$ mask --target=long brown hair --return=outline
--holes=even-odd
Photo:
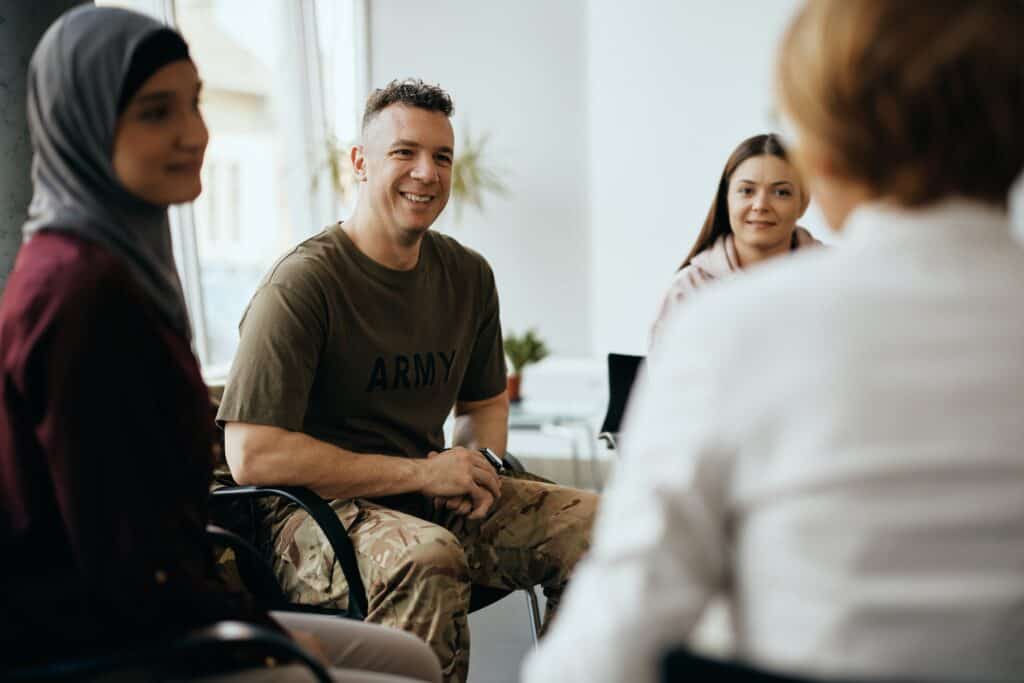
[[[729,217],[727,193],[730,180],[737,167],[749,158],[765,155],[771,155],[788,162],[787,152],[776,134],[761,134],[749,138],[740,143],[726,162],[717,190],[702,228],[690,252],[677,270],[681,270],[690,264],[691,260],[698,254],[712,246],[718,238],[731,232],[731,227]]]

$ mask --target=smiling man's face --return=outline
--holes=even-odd
[[[380,111],[368,124],[364,132],[363,145],[356,149],[353,160],[356,173],[365,184],[362,191],[376,223],[403,242],[413,241],[429,229],[446,205],[449,197],[454,149],[454,137],[451,122],[444,113],[401,104],[394,104]]]

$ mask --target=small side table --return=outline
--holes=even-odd
[[[580,439],[582,438],[590,461],[591,483],[598,492],[603,486],[598,459],[596,436],[591,420],[599,413],[600,407],[594,406],[591,410],[561,403],[527,400],[511,404],[509,419],[509,431],[534,431],[567,439],[571,446],[573,473],[576,484],[582,481],[580,467]]]

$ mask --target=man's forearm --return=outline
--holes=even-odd
[[[453,445],[474,449],[487,447],[499,454],[504,454],[507,448],[509,408],[506,393],[491,399],[473,403],[462,403],[457,406],[453,439]]]
[[[228,461],[233,475],[240,484],[308,487],[323,497],[331,499],[386,496],[419,491],[424,484],[422,461],[408,458],[383,455],[354,453],[304,434],[268,426],[228,423],[225,442]]]
[[[470,518],[481,518],[500,493],[500,478],[480,453],[465,449],[450,449],[440,453],[428,453],[426,458],[411,458],[350,452],[301,433],[268,426],[234,422],[226,425],[225,450],[229,466],[237,482],[244,485],[296,485],[310,488],[322,497],[330,499],[369,498],[415,492],[442,498],[468,496],[473,506]]]

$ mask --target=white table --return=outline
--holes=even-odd
[[[511,405],[509,420],[509,431],[534,431],[568,440],[571,446],[574,479],[577,483],[582,481],[580,469],[580,444],[581,438],[589,456],[591,473],[591,483],[596,490],[601,490],[603,484],[598,461],[597,441],[592,422],[604,407],[590,404],[576,405],[559,402],[546,402],[527,399]]]

